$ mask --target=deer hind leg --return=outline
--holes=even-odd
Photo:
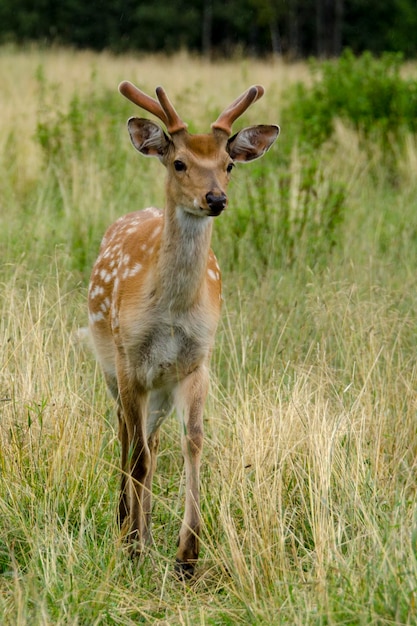
[[[128,496],[126,489],[128,467],[127,463],[128,457],[128,450],[129,446],[128,441],[128,437],[126,425],[123,417],[123,413],[121,407],[118,407],[117,411],[118,421],[118,435],[121,447],[121,472],[120,489],[118,522],[121,529],[129,513]]]
[[[156,431],[148,437],[148,445],[151,457],[150,468],[144,483],[143,503],[144,523],[144,534],[143,538],[145,543],[151,543],[152,539],[151,528],[152,498],[152,482],[154,473],[156,468],[159,443],[159,430]]]
[[[129,514],[129,504],[127,490],[128,462],[128,457],[129,443],[127,429],[120,400],[119,389],[116,375],[106,370],[104,374],[109,391],[117,403],[118,431],[118,436],[121,448],[121,476],[119,501],[118,518],[119,527],[122,528]]]
[[[201,457],[203,442],[203,410],[208,388],[208,372],[206,366],[200,366],[180,383],[177,393],[176,403],[180,421],[182,450],[184,459],[186,478],[185,511],[179,535],[176,563],[176,570],[182,577],[189,578],[194,574],[194,568],[199,554],[200,534],[199,478]]]

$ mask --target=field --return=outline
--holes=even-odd
[[[70,51],[2,48],[0,52],[0,623],[5,626],[204,625],[408,625],[417,624],[417,374],[416,351],[417,269],[417,138],[412,133],[390,138],[388,158],[376,136],[369,136],[338,119],[331,139],[307,153],[281,120],[290,83],[311,81],[307,65],[239,59],[211,64],[182,54],[174,57],[117,57]],[[195,581],[184,585],[173,576],[176,537],[182,513],[184,478],[176,418],[164,424],[154,490],[154,544],[139,563],[128,560],[116,524],[119,452],[114,407],[91,353],[77,340],[77,329],[86,324],[86,295],[89,273],[105,228],[120,214],[163,202],[163,166],[132,151],[125,126],[126,118],[138,112],[116,92],[121,79],[130,79],[150,94],[157,84],[163,84],[191,131],[206,131],[221,109],[252,83],[263,83],[267,93],[236,125],[282,122],[282,135],[262,161],[234,169],[229,195],[230,207],[215,223],[213,246],[223,271],[224,307],[212,362],[212,384],[205,415],[205,443],[202,473],[202,551]],[[415,76],[412,64],[403,71]]]

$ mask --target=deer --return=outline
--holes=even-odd
[[[105,232],[91,276],[88,292],[89,334],[107,386],[117,405],[118,435],[121,447],[121,478],[118,517],[122,535],[132,556],[139,556],[151,540],[152,479],[156,468],[161,426],[175,409],[180,423],[182,453],[185,471],[185,506],[177,546],[175,572],[186,579],[193,577],[199,553],[201,524],[199,486],[203,436],[203,411],[209,386],[209,363],[221,311],[222,289],[220,268],[211,247],[213,220],[226,209],[228,202],[226,191],[234,164],[260,158],[272,146],[280,131],[278,125],[258,125],[245,128],[232,136],[232,124],[265,92],[262,86],[252,86],[229,105],[211,125],[211,133],[191,135],[162,87],[156,87],[156,100],[127,80],[118,85],[120,93],[140,108],[158,118],[165,128],[150,119],[130,117],[127,123],[130,139],[135,149],[144,156],[158,158],[166,168],[165,199],[164,211],[153,207],[129,213],[119,218]]]

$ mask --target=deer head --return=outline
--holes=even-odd
[[[158,157],[168,170],[167,189],[167,200],[171,206],[180,207],[186,212],[201,216],[217,216],[223,211],[227,204],[226,188],[235,162],[248,162],[260,157],[269,149],[279,134],[279,127],[275,125],[259,125],[248,127],[231,136],[233,122],[245,112],[248,107],[263,95],[264,89],[260,86],[252,86],[225,109],[211,126],[213,132],[202,135],[195,135],[188,133],[186,124],[182,121],[162,87],[157,87],[156,92],[158,100],[153,99],[126,80],[120,84],[119,89],[123,95],[138,106],[159,118],[166,127],[167,133],[157,124],[147,119],[132,117],[128,120],[128,131],[133,145],[142,155]]]

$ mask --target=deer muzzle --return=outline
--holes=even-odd
[[[206,200],[209,210],[209,216],[217,216],[226,208],[227,202],[227,196],[223,193],[218,193],[208,192],[206,195]]]

